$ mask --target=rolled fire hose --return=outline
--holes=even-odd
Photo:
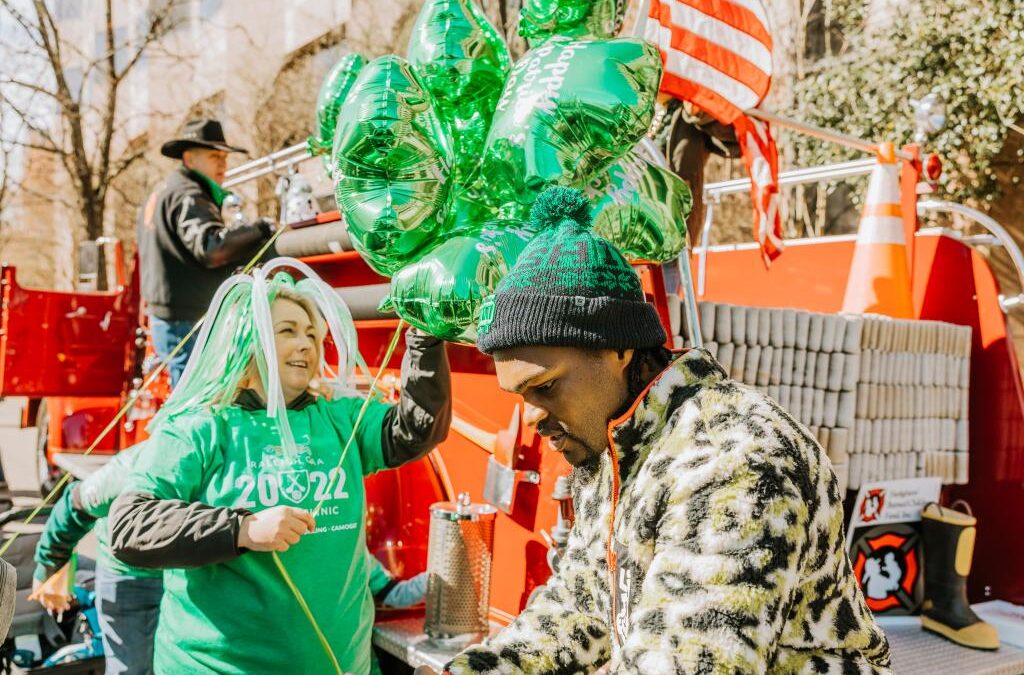
[[[279,255],[291,257],[302,257],[341,252],[354,250],[348,234],[346,224],[342,221],[318,225],[309,226],[289,230],[280,235],[276,243],[276,249]]]
[[[378,305],[389,292],[391,284],[383,283],[372,285],[334,288],[335,292],[344,302],[350,310],[354,320],[367,320],[396,318],[396,314],[392,312],[382,313],[377,310]]]

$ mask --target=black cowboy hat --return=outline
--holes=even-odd
[[[211,148],[231,152],[248,153],[244,149],[227,144],[224,135],[221,123],[214,119],[197,119],[186,122],[182,128],[179,137],[164,143],[161,148],[161,154],[174,159],[180,159],[184,151],[190,148],[197,147]]]

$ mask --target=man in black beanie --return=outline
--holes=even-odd
[[[577,190],[553,187],[539,196],[531,216],[538,233],[483,308],[477,347],[493,356],[500,387],[524,396],[527,420],[573,465],[572,484],[576,521],[557,573],[514,622],[492,639],[459,655],[446,668],[451,674],[587,673],[606,665],[612,673],[889,673],[889,646],[866,605],[844,550],[840,490],[826,455],[807,430],[766,397],[729,379],[705,350],[671,353],[654,307],[646,302],[637,275],[613,246],[589,230],[590,205]]]

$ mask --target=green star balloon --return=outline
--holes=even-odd
[[[456,159],[455,178],[461,183],[477,166],[495,108],[510,67],[509,51],[502,38],[473,0],[427,0],[423,5],[413,29],[408,48],[408,59],[415,69],[425,87],[434,97],[437,114],[449,125]]]
[[[492,203],[507,207],[503,214],[523,218],[538,193],[552,184],[583,188],[638,142],[650,127],[662,68],[659,52],[653,45],[638,39],[583,40],[554,38],[529,51],[512,69],[497,107],[484,152],[480,176],[486,183]],[[508,213],[508,205],[518,205],[518,212]]]
[[[435,336],[451,341],[471,344],[475,342],[480,309],[484,299],[493,293],[499,281],[504,277],[533,235],[517,222],[491,222],[472,234],[465,234],[448,239],[392,276],[390,297],[384,303],[411,324]]]
[[[608,38],[616,36],[622,25],[626,4],[624,0],[524,0],[520,15],[519,29],[520,35],[528,40],[531,45],[540,43],[553,36]]]
[[[343,102],[355,82],[362,67],[366,64],[366,60],[359,53],[352,53],[344,56],[335,64],[324,79],[318,96],[316,109],[317,135],[307,138],[307,146],[311,155],[320,155],[324,157],[325,168],[330,172],[330,157],[338,114]]]
[[[377,272],[388,276],[416,258],[439,234],[448,216],[452,198],[452,186],[449,178],[453,162],[453,153],[447,129],[434,110],[433,98],[420,82],[409,63],[397,56],[384,56],[369,63],[362,69],[339,115],[333,146],[332,161],[336,200],[345,217],[354,247]]]
[[[593,229],[616,246],[631,262],[645,261],[662,263],[674,259],[687,247],[686,220],[692,207],[692,194],[686,183],[672,172],[657,166],[631,151],[615,164],[586,191],[593,202]]]

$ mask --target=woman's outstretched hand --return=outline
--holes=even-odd
[[[239,531],[237,544],[239,548],[267,552],[271,551],[284,552],[297,543],[302,535],[313,531],[316,527],[314,518],[309,511],[287,506],[278,506],[244,517]]]
[[[33,579],[33,589],[28,599],[38,601],[47,611],[62,613],[70,609],[73,598],[69,592],[69,565],[66,564],[57,572],[43,582]]]

